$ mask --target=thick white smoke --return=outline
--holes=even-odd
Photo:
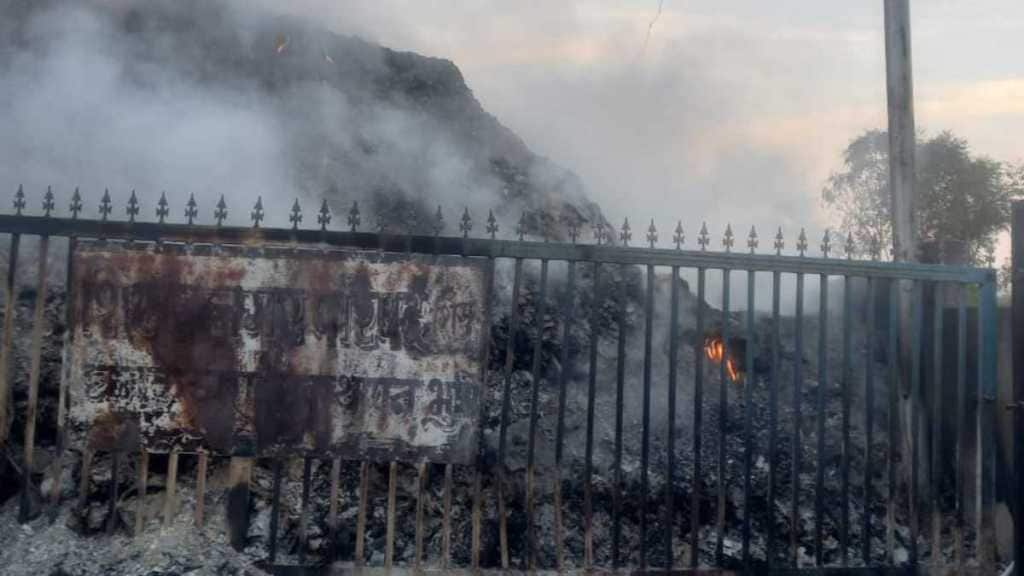
[[[501,156],[520,164],[532,157],[520,141],[481,111],[451,63],[413,56],[406,62],[400,53],[387,62],[384,50],[356,39],[334,36],[309,24],[234,2],[17,2],[4,4],[5,33],[0,50],[0,199],[6,203],[18,185],[24,184],[34,211],[46,186],[54,186],[60,212],[66,210],[72,189],[81,187],[87,214],[95,214],[103,190],[109,187],[119,217],[131,190],[137,190],[143,205],[141,218],[151,218],[161,191],[166,191],[172,206],[171,219],[181,219],[187,197],[194,193],[200,204],[200,217],[209,219],[218,196],[225,194],[232,222],[245,223],[257,196],[262,196],[269,225],[287,225],[287,212],[296,197],[310,214],[325,196],[331,200],[339,226],[351,201],[393,192],[426,206],[445,205],[449,227],[466,206],[480,217],[501,202],[504,186],[489,170],[488,159]],[[460,97],[438,102],[429,99],[438,89]],[[367,214],[363,225],[372,226],[375,218]]]

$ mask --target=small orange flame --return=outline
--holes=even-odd
[[[730,381],[737,382],[740,377],[733,358],[727,354],[725,344],[720,336],[708,336],[705,340],[704,347],[704,351],[707,358],[713,362],[720,363],[725,359],[725,365],[726,373]]]

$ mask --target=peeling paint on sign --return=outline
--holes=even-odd
[[[483,354],[486,341],[489,260],[340,250],[333,251],[88,242],[79,241],[73,257],[73,325],[69,359],[70,417],[73,429],[95,450],[195,451],[201,448],[225,454],[271,455],[295,451],[358,458],[470,462],[476,453]]]

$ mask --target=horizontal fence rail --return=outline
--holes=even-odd
[[[846,258],[831,257],[832,241],[826,232],[815,258],[802,230],[790,256],[780,229],[768,254],[758,254],[758,233],[752,228],[740,252],[730,225],[715,252],[705,225],[697,235],[697,250],[684,249],[684,230],[677,224],[669,247],[660,249],[654,221],[646,229],[644,246],[634,246],[628,219],[617,231],[603,221],[564,220],[551,242],[523,215],[512,239],[502,239],[493,212],[483,222],[483,237],[473,237],[474,221],[467,208],[455,220],[458,233],[449,237],[440,207],[427,225],[434,234],[406,234],[383,227],[363,232],[359,204],[353,204],[339,224],[325,199],[308,229],[297,200],[288,215],[291,228],[269,228],[261,198],[250,211],[251,226],[227,226],[228,207],[221,197],[212,224],[201,224],[194,196],[184,207],[185,222],[172,223],[166,197],[158,203],[155,222],[138,220],[139,202],[133,191],[122,220],[113,220],[109,192],[99,202],[99,218],[80,218],[84,202],[76,189],[67,218],[55,216],[55,195],[48,189],[37,215],[27,214],[25,193],[18,189],[12,214],[0,215],[0,234],[10,235],[0,367],[0,440],[8,446],[15,357],[28,344],[20,518],[27,522],[41,474],[33,469],[51,237],[71,239],[65,275],[71,280],[74,243],[183,244],[198,257],[230,245],[253,249],[356,250],[409,255],[466,257],[488,261],[488,308],[478,455],[471,466],[445,461],[369,461],[313,452],[267,455],[172,449],[167,453],[100,451],[69,444],[67,365],[59,391],[50,503],[59,504],[61,471],[71,453],[79,460],[79,507],[97,498],[91,468],[109,465],[107,532],[121,530],[117,505],[126,486],[147,495],[157,459],[165,478],[159,521],[174,522],[180,507],[179,470],[188,469],[196,526],[206,526],[210,470],[228,468],[225,507],[230,542],[240,549],[249,542],[251,483],[269,477],[271,517],[264,535],[267,563],[282,575],[325,565],[407,570],[629,570],[683,573],[903,573],[919,564],[989,574],[994,567],[996,277],[990,269],[879,261],[877,245],[862,260],[851,236],[841,243]],[[23,236],[41,237],[30,339],[15,334],[18,258]],[[139,504],[130,531],[137,534],[154,520]],[[593,243],[580,242],[584,224],[593,229]],[[65,303],[66,323],[75,322]]]
[[[880,278],[968,283],[984,283],[990,272],[984,269],[952,266],[831,258],[617,246],[601,244],[574,244],[537,241],[425,236],[366,232],[350,232],[278,228],[248,228],[141,222],[134,223],[31,216],[0,215],[0,229],[7,233],[133,240],[253,245],[297,243],[400,252],[432,253],[495,258],[578,261],[614,264],[647,264],[666,267],[743,270],[813,274],[843,275]]]

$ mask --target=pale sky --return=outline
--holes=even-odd
[[[525,139],[533,149],[576,171],[613,220],[645,221],[654,215],[664,229],[680,218],[691,235],[703,219],[717,232],[729,221],[739,230],[807,227],[817,231],[829,223],[819,204],[822,181],[839,164],[842,147],[864,129],[886,127],[882,0],[825,1],[821,0],[665,0],[658,18],[658,0],[604,1],[478,1],[458,2],[383,0],[367,3],[294,0],[283,6],[274,0],[260,0],[276,9],[313,16],[338,32],[357,34],[388,46],[454,60],[484,107]],[[929,135],[946,128],[967,139],[976,153],[1015,162],[1024,160],[1024,18],[1022,0],[918,0],[911,2],[917,125]]]

